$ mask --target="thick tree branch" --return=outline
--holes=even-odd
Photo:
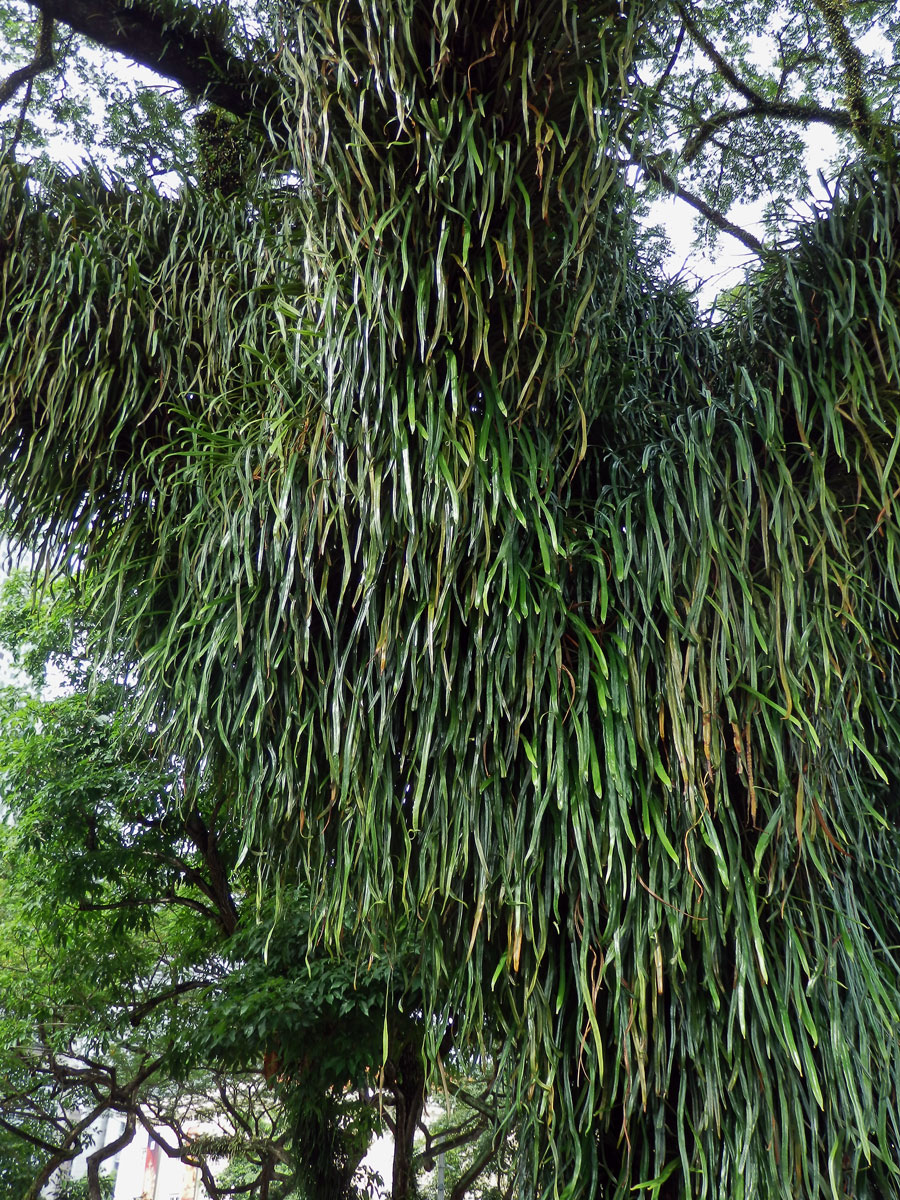
[[[57,1169],[65,1163],[77,1157],[81,1148],[80,1137],[105,1110],[108,1106],[105,1102],[97,1105],[82,1117],[73,1127],[62,1145],[50,1158],[38,1173],[25,1195],[24,1200],[38,1200],[44,1187]]]
[[[163,993],[162,993],[135,1007],[132,1011],[129,1019],[132,1026],[137,1027],[145,1017],[157,1007],[190,991],[209,987],[211,983],[207,980],[188,980]]]
[[[80,911],[89,912],[154,907],[164,904],[168,904],[186,907],[201,914],[218,924],[222,924],[219,912],[211,907],[193,898],[179,895],[172,890],[159,896],[139,897],[107,902],[80,901],[78,906]]]
[[[5,157],[11,161],[14,157],[14,152],[20,141],[24,130],[25,121],[32,94],[34,80],[29,78],[19,109],[19,114],[13,134],[8,143],[3,146],[2,150]]]
[[[488,1139],[484,1146],[467,1169],[460,1175],[450,1193],[450,1200],[464,1200],[471,1187],[497,1154],[497,1149],[492,1139]]]
[[[468,1107],[492,1120],[496,1120],[497,1112],[496,1105],[492,1106],[489,1101],[496,1079],[497,1069],[495,1065],[486,1086],[478,1096],[471,1094],[462,1083],[458,1083],[451,1079],[445,1078],[445,1084],[450,1095],[459,1098]]]
[[[205,822],[199,810],[195,806],[188,815],[185,826],[188,835],[205,862],[209,876],[208,888],[202,889],[217,909],[219,921],[227,937],[234,933],[238,922],[238,912],[231,892],[229,871],[221,852],[215,828]]]
[[[143,1111],[139,1107],[136,1111],[137,1119],[170,1159],[179,1160],[202,1171],[207,1167],[205,1156],[198,1152],[191,1139],[186,1137],[183,1130],[172,1114],[168,1114],[163,1124],[151,1122]],[[163,1127],[174,1134],[175,1142],[168,1141],[162,1131]]]
[[[9,101],[22,86],[31,84],[37,75],[53,67],[55,63],[53,52],[53,34],[54,22],[52,16],[42,11],[37,46],[34,58],[27,65],[12,72],[0,85],[0,107]]]
[[[487,1125],[487,1118],[479,1116],[478,1118],[470,1120],[443,1132],[436,1138],[426,1137],[426,1148],[414,1159],[414,1166],[419,1167],[432,1160],[439,1155],[468,1144],[480,1137]]]
[[[629,161],[671,194],[691,205],[717,228],[735,238],[762,259],[769,258],[770,252],[761,241],[748,231],[730,221],[723,213],[715,209],[700,197],[684,188],[669,174],[661,164],[659,158],[650,154],[634,142],[629,150]]]
[[[0,1115],[0,1128],[4,1129],[13,1136],[47,1153],[55,1154],[58,1150],[58,1147],[31,1134],[10,1122]]]
[[[131,1143],[135,1135],[136,1125],[136,1117],[134,1111],[129,1111],[126,1115],[126,1123],[123,1132],[115,1139],[87,1156],[87,1178],[90,1200],[102,1200],[102,1195],[100,1177],[100,1166],[102,1162],[112,1157]]]
[[[886,130],[877,123],[873,117],[869,104],[864,81],[864,62],[862,54],[854,42],[843,18],[843,5],[835,0],[815,0],[841,64],[844,76],[846,97],[853,132],[863,148],[869,150],[877,150],[879,140],[889,144],[891,140]]]
[[[749,103],[745,109],[727,110],[709,118],[686,143],[683,158],[688,162],[695,158],[703,144],[719,129],[735,120],[750,116],[765,117],[805,124],[821,124],[834,128],[851,130],[864,147],[871,148],[876,135],[876,126],[868,106],[863,79],[863,60],[859,50],[853,42],[841,15],[841,7],[837,0],[814,0],[822,15],[845,74],[848,109],[832,109],[809,102],[793,102],[767,98],[751,84],[743,79],[700,28],[688,5],[676,0],[674,6],[691,38],[728,84]]]
[[[674,7],[694,42],[715,67],[723,79],[737,92],[752,104],[767,104],[766,98],[751,85],[741,78],[736,71],[699,27],[689,7],[676,0]]]
[[[226,44],[220,27],[207,17],[201,17],[193,6],[137,0],[129,4],[120,0],[27,0],[49,20],[57,20],[97,44],[121,54],[180,85],[193,97],[206,100],[243,118],[254,118],[260,125],[263,111],[276,94],[277,86],[272,76],[233,54]]]
[[[833,110],[805,104],[762,101],[737,109],[722,110],[704,121],[686,142],[680,156],[684,164],[694,161],[707,142],[720,130],[740,120],[756,117],[787,121],[806,125],[816,123],[824,124],[834,128],[850,130],[853,126],[852,116],[844,110]]]

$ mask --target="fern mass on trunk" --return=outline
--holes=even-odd
[[[641,4],[526,0],[313,0],[291,9],[279,60],[283,91],[265,114],[300,185],[261,179],[235,196],[186,191],[175,200],[85,174],[29,184],[7,166],[0,201],[4,251],[0,297],[0,471],[13,532],[52,561],[76,563],[94,588],[97,628],[135,655],[146,713],[188,772],[207,773],[233,792],[263,879],[306,879],[318,936],[336,952],[350,912],[377,952],[412,931],[420,946],[427,1068],[436,1079],[441,1040],[473,1048],[486,1030],[499,1056],[500,1135],[516,1135],[520,1196],[760,1197],[900,1197],[900,1053],[898,523],[900,420],[900,190],[891,156],[859,166],[827,212],[798,230],[795,246],[757,271],[716,327],[642,261],[620,140],[650,14]]]

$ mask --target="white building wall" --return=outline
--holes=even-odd
[[[168,1156],[159,1144],[152,1140],[145,1129],[139,1126],[131,1143],[102,1165],[102,1174],[115,1176],[114,1200],[197,1200],[206,1195],[196,1169]],[[86,1154],[119,1138],[124,1129],[124,1119],[114,1114],[99,1120],[88,1132],[92,1141],[85,1152],[77,1157],[59,1176],[76,1180],[86,1178]],[[51,1200],[55,1193],[55,1180],[51,1180],[44,1194]]]
[[[147,1165],[148,1133],[141,1127],[136,1132],[134,1140],[121,1152],[115,1186],[114,1200],[142,1200],[145,1196],[145,1178]]]

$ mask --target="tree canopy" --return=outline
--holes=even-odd
[[[399,1070],[406,1082],[439,1076],[448,1045],[473,1051],[489,1037],[503,1109],[492,1114],[494,1138],[515,1141],[517,1194],[556,1196],[884,1197],[900,1195],[900,971],[898,967],[898,533],[900,186],[897,176],[897,62],[868,63],[856,39],[870,26],[897,40],[892,3],[717,4],[518,0],[324,0],[256,7],[29,0],[39,15],[34,79],[48,22],[152,67],[206,107],[196,130],[198,163],[176,195],[97,171],[29,170],[7,155],[0,195],[0,477],[8,499],[8,528],[49,571],[67,565],[85,579],[97,641],[132,661],[139,718],[185,773],[184,810],[207,793],[239,816],[244,854],[262,885],[304,896],[306,938],[343,969],[350,953],[387,968],[412,944],[422,1046]],[[655,267],[636,222],[635,175],[688,198],[713,227],[739,236],[759,262],[715,326]],[[733,197],[796,188],[794,129],[818,123],[847,135],[855,155],[819,210],[762,240],[730,222]],[[765,69],[751,53],[754,34],[774,56]]]

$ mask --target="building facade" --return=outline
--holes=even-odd
[[[166,1154],[163,1146],[140,1126],[129,1145],[102,1164],[102,1174],[114,1179],[113,1200],[200,1200],[207,1195],[202,1186],[198,1169]],[[46,1191],[47,1200],[52,1200],[62,1179],[80,1180],[86,1177],[87,1166],[86,1161],[87,1154],[116,1140],[124,1130],[124,1119],[109,1113],[90,1130],[93,1141],[87,1151],[80,1155],[51,1181]]]

